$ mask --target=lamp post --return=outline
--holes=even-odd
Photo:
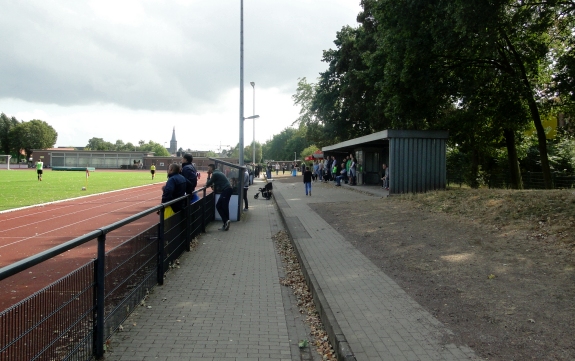
[[[244,87],[243,83],[244,63],[244,59],[243,54],[244,50],[243,43],[243,0],[241,0],[240,3],[241,8],[240,35],[240,114],[239,145],[239,165],[242,166],[244,165],[244,158],[243,160],[244,152],[244,129],[243,125],[244,121]]]
[[[255,164],[256,151],[255,150],[255,118],[254,116],[253,123],[253,147],[252,145],[253,154],[252,163]],[[253,114],[255,117],[255,82],[250,82],[251,85],[253,89]]]

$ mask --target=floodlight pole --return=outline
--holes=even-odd
[[[239,165],[242,166],[244,165],[244,157],[243,159],[244,151],[244,112],[244,87],[243,83],[244,79],[244,59],[243,28],[243,0],[241,0],[240,3],[241,8],[240,35],[240,114],[239,119],[240,123],[239,136]]]
[[[255,166],[256,153],[255,146],[255,82],[250,82],[250,83],[253,88],[253,117],[254,115],[253,122],[253,147],[252,145],[253,155],[252,162]]]

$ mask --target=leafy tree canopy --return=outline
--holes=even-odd
[[[17,151],[17,156],[19,161],[20,155],[19,149],[23,149],[26,154],[26,160],[30,157],[33,149],[41,149],[50,148],[54,146],[57,140],[58,135],[54,128],[44,121],[35,119],[28,122],[22,122],[11,128],[9,133],[13,143],[12,149]]]
[[[92,137],[88,142],[85,148],[87,150],[117,151],[132,151],[153,152],[155,156],[169,156],[170,154],[164,146],[151,140],[147,143],[141,139],[136,146],[130,142],[126,143],[125,144],[122,140],[118,140],[114,143],[108,142],[102,138]]]

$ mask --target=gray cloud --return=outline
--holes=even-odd
[[[220,94],[239,85],[239,2],[173,1],[165,2],[143,1],[125,2],[132,8],[117,8],[118,1],[106,11],[99,2],[39,1],[9,1],[0,12],[0,87],[0,98],[14,98],[33,103],[50,103],[64,106],[109,103],[132,109],[180,111],[193,111],[217,102]],[[357,15],[357,10],[345,1],[317,1],[295,0],[291,1],[245,0],[244,7],[245,84],[249,87],[249,81],[254,80],[261,86],[295,89],[297,77],[314,77],[327,66],[319,63],[323,50],[330,47],[337,31]],[[347,5],[347,12],[341,9]]]

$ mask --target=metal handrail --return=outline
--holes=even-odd
[[[106,235],[111,232],[155,212],[159,212],[159,221],[157,225],[157,254],[153,257],[157,257],[157,284],[163,284],[164,272],[164,257],[176,257],[181,253],[174,253],[174,249],[170,250],[170,254],[166,256],[164,252],[164,222],[164,209],[174,203],[186,201],[185,212],[182,219],[178,220],[179,227],[184,227],[185,237],[177,239],[167,235],[166,242],[171,245],[173,240],[180,250],[190,250],[189,243],[192,233],[196,234],[197,226],[193,231],[189,224],[193,218],[190,211],[189,199],[198,192],[203,192],[202,200],[194,203],[201,208],[201,212],[195,214],[201,218],[201,225],[200,232],[205,231],[205,224],[212,220],[208,215],[208,206],[205,186],[192,193],[154,207],[109,225],[103,227],[0,269],[0,281],[34,266],[90,241],[97,239],[97,257],[92,261],[93,273],[92,281],[88,281],[84,291],[93,290],[93,299],[91,305],[85,310],[81,319],[84,320],[85,316],[92,313],[92,318],[90,330],[86,329],[92,340],[92,346],[84,345],[84,349],[89,350],[92,357],[101,358],[104,353],[104,344],[107,331],[117,329],[125,316],[113,316],[118,309],[108,314],[115,319],[107,319],[106,307],[111,304],[106,301],[108,294],[116,293],[116,289],[105,291],[107,279],[106,273],[107,253],[105,249]],[[35,327],[31,329],[24,329],[22,334],[6,344],[2,343],[2,350],[14,347],[15,342],[22,342],[23,338],[32,335],[32,329],[39,329]],[[56,314],[76,302],[67,301],[38,322],[46,322]],[[27,307],[28,298],[0,313],[3,317],[11,312],[19,314],[18,307]],[[38,355],[53,348],[61,338],[50,341],[49,337]],[[121,302],[133,302],[133,294],[138,292],[135,287],[128,295],[124,295]],[[73,332],[82,321],[77,319],[65,329]],[[141,281],[137,286],[141,291],[145,281]],[[33,313],[36,308],[24,309]],[[69,279],[70,274],[61,279]],[[37,297],[41,293],[36,293],[33,297]],[[75,347],[74,350],[78,350],[82,347]],[[147,275],[144,279],[150,279]],[[81,342],[85,342],[85,336]],[[132,272],[129,277],[136,273]]]
[[[112,231],[162,209],[175,203],[190,197],[192,195],[186,195],[141,212],[112,224],[108,225],[49,249],[16,262],[10,265],[0,268],[0,281],[36,265],[49,259],[59,255],[69,250],[84,244]],[[206,189],[206,186],[192,192],[195,194]]]

